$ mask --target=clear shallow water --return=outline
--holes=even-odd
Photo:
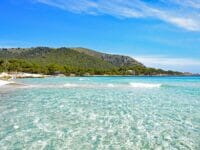
[[[21,79],[16,81],[27,85],[25,86],[8,86],[0,88],[0,146],[1,150],[6,149],[100,149],[190,149],[196,150],[200,149],[200,77],[94,77],[82,78],[78,77],[76,78],[57,78],[35,79]]]

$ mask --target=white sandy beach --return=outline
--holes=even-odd
[[[13,80],[13,79],[20,78],[43,78],[48,76],[46,75],[38,74],[34,74],[19,72],[10,73],[2,72],[4,73],[0,73],[0,87],[11,84],[16,84]]]
[[[28,73],[18,72],[8,73],[4,72],[0,74],[0,78],[4,78],[8,79],[11,78],[9,79],[22,78],[42,78],[47,77],[47,75],[39,74],[34,74]]]
[[[13,83],[15,82],[9,81],[0,80],[0,87],[6,85]]]

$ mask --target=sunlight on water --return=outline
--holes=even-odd
[[[16,87],[8,86],[0,89],[0,148],[3,149],[96,149],[184,149],[200,150],[200,78],[196,77],[166,77],[162,78],[158,77],[92,77],[90,78],[57,78],[35,79],[22,79],[17,81],[27,86]]]

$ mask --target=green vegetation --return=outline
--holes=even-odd
[[[11,72],[21,72],[36,73],[51,74],[49,75],[56,74],[60,74],[71,75],[69,74],[83,75],[87,74],[94,75],[105,75],[103,74],[112,75],[156,75],[160,74],[173,75],[180,75],[180,72],[166,71],[160,69],[148,68],[139,62],[127,56],[115,55],[106,54],[86,49],[80,48],[58,48],[58,49],[43,47],[37,47],[35,48],[24,48],[0,49],[0,72],[6,71]]]

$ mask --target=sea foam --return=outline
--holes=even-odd
[[[131,87],[136,88],[157,88],[161,87],[162,84],[158,84],[148,83],[135,83],[131,82],[130,85]]]

